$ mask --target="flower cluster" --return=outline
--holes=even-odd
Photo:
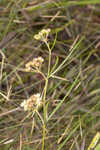
[[[24,107],[24,111],[34,111],[39,109],[42,105],[42,96],[41,98],[40,93],[38,93],[33,95],[28,99],[23,101],[20,106],[23,107]]]
[[[51,30],[49,29],[44,29],[42,30],[37,34],[33,37],[37,40],[44,41],[44,42],[48,40],[48,36]]]
[[[27,72],[32,71],[32,68],[39,69],[40,69],[41,66],[44,61],[45,60],[41,57],[36,57],[38,58],[34,58],[31,62],[30,60],[25,66]]]

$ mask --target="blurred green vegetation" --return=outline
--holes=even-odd
[[[100,131],[100,58],[100,0],[28,0],[0,0],[0,67],[0,106],[0,150],[41,150],[43,131],[43,126],[39,117],[35,114],[34,119],[35,123],[33,133],[31,134],[32,123],[33,117],[27,118],[23,123],[22,120],[27,116],[27,112],[16,110],[20,105],[21,102],[30,96],[35,93],[42,93],[44,86],[44,81],[40,75],[33,73],[24,72],[25,64],[29,61],[36,57],[41,56],[43,57],[45,61],[42,67],[42,72],[46,75],[48,68],[48,50],[44,43],[35,40],[33,36],[41,30],[47,28],[52,29],[49,38],[50,47],[54,44],[52,52],[52,57],[51,66],[57,65],[53,75],[49,80],[46,98],[47,105],[48,119],[46,130],[45,150],[86,150],[91,142],[95,134]],[[42,109],[38,112],[43,116],[43,111]],[[98,145],[95,150],[99,149],[100,145]]]

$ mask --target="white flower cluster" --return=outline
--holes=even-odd
[[[44,61],[45,60],[41,57],[36,57],[38,58],[34,58],[31,62],[30,60],[25,66],[27,72],[32,71],[32,68],[39,69],[40,69],[41,66]]]
[[[20,106],[24,108],[24,111],[34,111],[39,109],[42,105],[42,97],[41,99],[40,93],[38,93],[33,95],[28,99],[23,101]]]
[[[51,30],[49,29],[44,29],[42,30],[37,34],[33,37],[37,40],[44,41],[44,42],[47,41],[48,36]]]

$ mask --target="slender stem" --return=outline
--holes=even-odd
[[[46,104],[45,99],[46,101],[46,95],[48,83],[48,79],[46,79],[45,82],[44,92],[43,99],[43,106],[44,118],[44,125],[46,122],[46,109],[45,102]]]
[[[49,56],[48,69],[48,79],[50,75],[50,71],[51,59],[51,50],[48,42],[47,41],[45,42],[48,48],[49,52]]]
[[[47,89],[48,81],[48,77],[45,81],[44,93],[43,98],[43,113],[44,117],[43,130],[43,137],[42,146],[42,150],[46,149],[45,148],[45,134],[46,122],[47,118],[46,120],[46,109],[45,102]]]
[[[43,124],[43,133],[42,146],[42,150],[46,149],[45,148],[45,127],[46,129],[45,124]]]
[[[50,76],[50,72],[51,58],[51,50],[48,42],[46,40],[45,43],[49,51],[49,56],[48,69],[48,73],[46,78],[45,79],[45,84],[43,98],[43,111],[44,117],[43,130],[43,137],[42,146],[42,150],[46,149],[45,148],[45,136],[46,124],[47,120],[46,115],[47,117],[46,112],[47,114],[46,109],[45,103],[47,102],[45,102],[46,98],[47,89],[49,76]]]

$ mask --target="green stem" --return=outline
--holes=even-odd
[[[50,75],[50,71],[51,59],[51,50],[49,45],[50,44],[46,42],[48,41],[45,42],[48,48],[49,52],[49,56],[48,69],[48,79]]]
[[[45,148],[45,124],[43,124],[43,133],[42,146],[42,150],[46,149]]]
[[[45,83],[44,91],[43,100],[43,113],[44,117],[43,130],[43,135],[42,146],[42,150],[46,149],[45,148],[45,134],[46,124],[46,119],[47,121],[46,116],[46,112],[47,114],[46,109],[45,103],[47,102],[45,102],[46,98],[47,87],[48,83],[48,78],[46,78]]]
[[[42,150],[46,149],[45,148],[45,133],[46,127],[47,117],[46,119],[47,114],[46,109],[46,104],[45,106],[46,102],[45,100],[46,100],[47,87],[48,85],[48,80],[50,75],[50,71],[51,59],[51,50],[49,45],[47,41],[45,41],[46,46],[47,45],[49,52],[49,56],[48,69],[48,73],[46,78],[45,79],[45,84],[43,98],[43,113],[44,117],[43,130],[43,135],[42,146]]]
[[[46,109],[45,102],[46,104],[45,99],[46,101],[46,95],[48,83],[48,77],[45,81],[44,93],[43,98],[43,106],[44,118],[44,123],[46,123]]]

